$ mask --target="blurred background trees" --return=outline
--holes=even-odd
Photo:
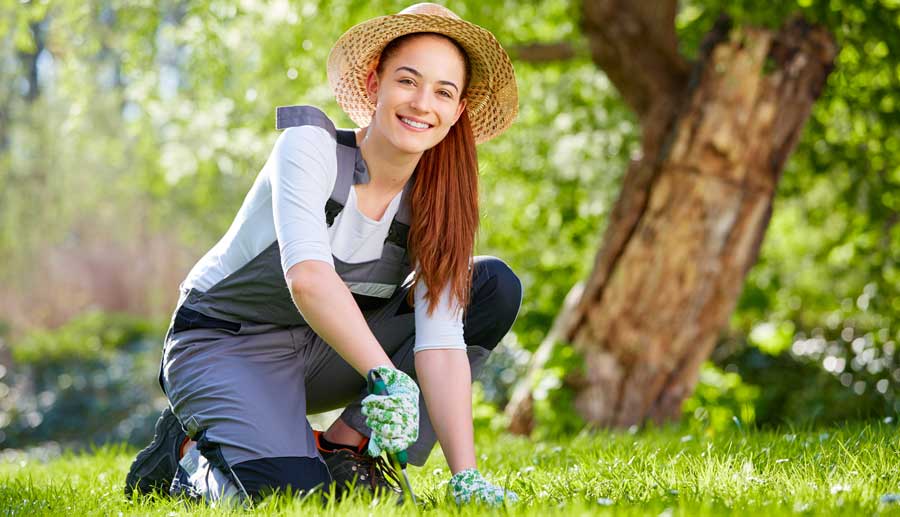
[[[59,430],[65,415],[106,420],[107,430],[84,437],[139,440],[158,406],[154,364],[180,280],[197,258],[223,234],[274,142],[274,106],[301,103],[319,105],[343,127],[351,124],[332,100],[323,68],[331,43],[353,23],[404,8],[406,2],[338,0],[331,2],[209,0],[146,2],[61,0],[49,2],[0,2],[0,184],[0,373],[0,446],[21,446],[33,439],[75,439]],[[685,408],[687,424],[712,432],[732,424],[825,423],[843,419],[893,416],[899,408],[900,365],[895,357],[900,309],[900,216],[900,1],[800,0],[793,2],[686,0],[679,3],[675,24],[681,54],[694,60],[702,37],[723,12],[738,24],[777,27],[794,12],[829,29],[840,46],[834,70],[783,173],[758,262],[749,273],[736,308]],[[501,255],[518,272],[526,288],[523,311],[479,389],[481,424],[496,426],[513,384],[546,334],[571,287],[588,275],[630,158],[638,149],[638,122],[604,74],[592,63],[581,27],[581,2],[557,0],[502,2],[451,1],[446,4],[462,16],[493,31],[514,56],[520,90],[520,119],[506,135],[480,148],[483,214],[477,253]],[[565,379],[583,363],[569,346],[559,346],[534,380],[536,431],[551,434],[581,429]],[[570,50],[563,59],[534,61],[527,45],[562,42]],[[102,329],[123,328],[115,338]]]

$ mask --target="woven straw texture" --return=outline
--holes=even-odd
[[[443,34],[457,41],[467,53],[470,61],[471,77],[466,95],[468,112],[476,142],[482,143],[500,134],[512,124],[518,113],[518,97],[513,66],[508,55],[489,31],[464,20],[445,8],[434,4],[418,4],[396,14],[372,19],[352,27],[336,42],[329,56],[327,69],[329,82],[338,103],[353,121],[362,128],[368,126],[375,108],[368,98],[365,83],[368,73],[375,68],[381,51],[391,40],[410,33],[429,32]]]

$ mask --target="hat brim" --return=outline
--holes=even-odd
[[[476,143],[482,143],[500,134],[512,124],[518,113],[518,97],[513,66],[507,54],[493,35],[485,29],[464,20],[446,16],[422,14],[396,14],[375,18],[353,26],[340,37],[329,54],[327,70],[329,83],[340,106],[359,127],[369,126],[375,109],[366,92],[366,79],[370,71],[374,69],[381,52],[390,41],[408,34],[429,32],[441,34],[454,39],[466,52],[470,62],[471,75],[466,93],[467,109]]]

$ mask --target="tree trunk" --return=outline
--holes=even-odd
[[[585,357],[585,377],[577,380],[576,408],[592,425],[626,427],[649,420],[662,421],[679,417],[682,401],[693,391],[701,364],[709,355],[737,301],[747,272],[756,260],[771,213],[772,202],[781,171],[831,70],[836,47],[829,33],[795,19],[777,32],[755,28],[731,29],[726,20],[719,23],[708,38],[689,84],[681,90],[673,81],[668,98],[654,102],[644,93],[622,95],[642,117],[643,157],[631,164],[592,272],[572,313],[558,319],[567,328],[555,329],[560,341],[571,344]],[[514,432],[531,430],[530,395],[521,387],[508,411]],[[616,84],[620,89],[642,81],[629,77]]]

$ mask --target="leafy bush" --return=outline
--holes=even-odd
[[[6,394],[0,403],[0,447],[20,447],[52,440],[74,445],[126,440],[136,444],[152,438],[153,424],[161,404],[161,392],[155,381],[160,358],[162,327],[155,323],[127,315],[93,312],[82,315],[58,329],[35,331],[10,346],[14,362],[12,377],[0,384],[0,392]]]
[[[535,438],[557,438],[576,434],[584,428],[584,422],[574,408],[574,391],[567,383],[568,374],[573,374],[577,377],[583,370],[583,360],[571,346],[558,345],[554,349],[551,357],[537,373],[532,384]],[[508,422],[502,409],[508,404],[514,388],[529,372],[531,354],[520,345],[516,333],[510,333],[492,353],[473,390],[473,410],[476,429],[498,433],[506,429]]]
[[[61,327],[51,330],[39,329],[32,332],[11,346],[12,357],[19,365],[36,365],[74,359],[84,361],[110,359],[116,354],[130,347],[140,347],[142,339],[161,336],[162,332],[158,325],[132,315],[91,311],[73,319]]]
[[[857,335],[852,328],[846,327],[838,331],[816,330],[812,336],[798,332],[789,349],[776,355],[768,354],[755,347],[746,347],[718,362],[728,370],[739,374],[743,381],[759,387],[759,396],[755,403],[756,422],[762,425],[789,423],[805,425],[831,423],[857,419],[890,417],[897,414],[900,404],[897,399],[900,365],[894,355],[893,341],[880,344],[878,334],[868,333]]]
[[[481,386],[481,396],[486,403],[490,403],[502,408],[508,403],[511,392],[515,385],[526,375],[531,357],[531,353],[521,347],[515,332],[510,332],[492,352],[477,379]]]
[[[756,420],[756,409],[755,405],[760,393],[760,387],[745,383],[738,373],[724,371],[709,363],[705,363],[701,370],[699,379],[693,395],[685,402],[682,409],[686,419],[686,424],[696,433],[714,434],[734,427],[735,423],[739,426],[753,426]]]
[[[566,384],[566,380],[571,374],[577,377],[584,368],[584,359],[570,346],[556,346],[551,357],[537,378],[533,390],[533,407],[535,423],[535,437],[542,439],[573,435],[584,429],[584,421],[575,409],[574,402],[575,395],[572,387]]]

